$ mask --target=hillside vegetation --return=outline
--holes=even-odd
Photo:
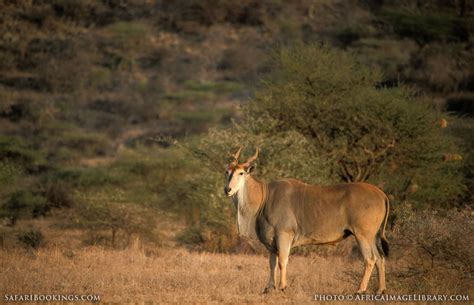
[[[473,233],[474,146],[473,135],[474,69],[474,6],[470,1],[318,0],[277,1],[187,0],[40,0],[22,1],[0,0],[0,265],[0,290],[6,294],[98,294],[104,302],[244,302],[297,303],[314,302],[314,293],[353,294],[364,267],[352,237],[334,246],[311,246],[294,249],[289,264],[289,289],[284,293],[261,295],[268,267],[260,243],[241,239],[236,232],[234,207],[223,194],[225,164],[241,144],[245,158],[260,148],[255,175],[266,181],[286,177],[322,184],[365,181],[381,187],[390,198],[391,206],[387,235],[392,252],[387,261],[387,285],[389,294],[470,294],[474,267]]]
[[[472,204],[473,175],[472,138],[473,63],[473,7],[469,2],[409,1],[219,1],[217,5],[212,1],[0,1],[0,216],[2,220],[0,240],[5,248],[18,247],[40,248],[53,240],[30,219],[51,218],[55,229],[70,233],[79,246],[94,245],[124,249],[137,234],[144,241],[159,245],[171,242],[213,251],[247,251],[235,232],[232,207],[222,194],[222,170],[231,152],[244,143],[248,155],[257,146],[262,148],[257,175],[267,180],[282,177],[296,177],[312,183],[331,183],[345,181],[368,181],[381,187],[392,197],[393,205],[412,204],[416,210],[466,208]],[[172,236],[160,227],[164,223],[180,228]],[[401,217],[394,212],[392,224]]]

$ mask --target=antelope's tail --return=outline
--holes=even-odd
[[[387,196],[385,196],[385,209],[386,207],[385,215],[380,231],[380,239],[383,252],[384,256],[388,258],[389,252],[389,246],[388,241],[385,235],[385,232],[388,220],[390,205],[390,204],[389,200]]]

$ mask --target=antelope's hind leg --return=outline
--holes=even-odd
[[[281,274],[280,279],[280,290],[283,291],[287,288],[287,265],[293,239],[292,235],[288,233],[282,233],[278,235],[278,265],[280,269]]]
[[[364,260],[365,269],[364,270],[364,274],[361,281],[359,288],[356,293],[361,294],[365,293],[367,289],[368,283],[376,261],[376,257],[373,251],[373,242],[369,242],[365,237],[360,236],[356,236],[357,241],[362,255]]]
[[[378,276],[378,287],[377,294],[384,294],[386,289],[385,274],[385,259],[383,255],[381,255],[376,246],[374,242],[372,247],[374,253],[376,257],[376,265]]]

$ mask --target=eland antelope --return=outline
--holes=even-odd
[[[280,289],[284,290],[287,285],[286,268],[291,247],[312,244],[332,244],[354,235],[364,259],[365,270],[357,293],[365,293],[374,265],[378,272],[378,294],[385,293],[385,275],[384,256],[388,255],[388,243],[384,233],[389,212],[389,201],[385,193],[375,186],[365,183],[350,183],[327,186],[311,185],[295,179],[284,179],[268,183],[262,182],[251,175],[253,168],[252,163],[257,159],[259,150],[243,164],[238,162],[242,147],[233,155],[233,161],[227,166],[224,193],[231,198],[237,209],[237,222],[239,234],[251,239],[258,239],[269,251],[270,276],[264,294],[275,289],[277,264],[280,270]],[[379,239],[382,247],[380,252],[377,244]]]

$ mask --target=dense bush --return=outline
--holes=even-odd
[[[8,161],[1,160],[0,163],[0,198],[2,198],[16,189],[16,183],[17,183],[21,176],[21,170],[14,164]]]
[[[0,218],[4,217],[10,219],[11,223],[15,223],[17,219],[22,218],[33,218],[45,215],[51,208],[51,205],[45,197],[40,194],[25,190],[19,190],[10,194],[7,200],[0,207]]]
[[[473,231],[472,210],[468,209],[462,210],[452,208],[443,210],[429,209],[422,211],[418,210],[408,203],[404,203],[394,209],[393,214],[396,215],[393,220],[389,237],[393,246],[394,260],[406,260],[408,266],[404,269],[393,274],[397,277],[404,279],[404,285],[416,287],[427,283],[442,282],[451,278],[455,281],[472,276],[472,266],[474,262],[474,257],[470,246],[473,241]],[[436,289],[435,283],[428,289]]]
[[[459,169],[463,162],[443,162],[443,153],[459,151],[453,138],[436,124],[439,116],[422,98],[418,97],[405,86],[386,88],[378,86],[383,80],[381,73],[360,64],[350,54],[324,46],[310,45],[301,45],[293,48],[284,48],[275,53],[275,68],[270,77],[265,80],[262,90],[258,93],[257,98],[248,105],[247,110],[249,118],[272,118],[274,132],[294,131],[305,137],[320,158],[327,160],[333,181],[369,181],[380,186],[398,199],[411,199],[419,203],[446,205],[455,201],[465,192],[464,178]],[[417,191],[409,191],[410,186],[417,184]]]
[[[405,87],[381,88],[377,85],[384,79],[379,73],[359,64],[350,54],[323,46],[302,45],[294,48],[283,48],[275,54],[274,69],[270,77],[265,80],[255,99],[243,108],[246,114],[243,121],[226,128],[213,129],[204,137],[186,146],[201,166],[197,174],[183,181],[183,201],[195,215],[189,230],[181,239],[202,243],[210,250],[226,250],[237,245],[233,224],[234,214],[230,202],[222,193],[223,172],[231,153],[241,145],[246,145],[246,154],[251,154],[256,146],[261,149],[256,175],[268,181],[279,178],[289,177],[298,178],[310,183],[326,184],[340,182],[368,181],[377,185],[396,198],[395,202],[408,199],[419,205],[447,205],[456,201],[465,191],[464,178],[460,170],[461,162],[443,162],[443,152],[458,151],[454,141],[438,127],[436,113]]]
[[[434,41],[445,41],[450,42],[469,41],[469,33],[465,19],[443,14],[432,14],[417,12],[406,12],[388,11],[383,14],[386,21],[392,26],[394,33],[404,38],[412,38],[421,46]]]
[[[18,240],[24,247],[36,249],[41,246],[44,240],[44,237],[40,230],[36,228],[32,228],[28,230],[17,234],[17,238]]]
[[[44,156],[41,152],[36,150],[26,143],[23,139],[16,137],[12,137],[0,135],[0,160],[9,162],[25,168],[32,171],[38,166],[44,163]]]
[[[90,198],[88,202],[82,202],[77,211],[77,217],[72,222],[72,227],[80,228],[88,232],[87,244],[101,244],[113,247],[121,247],[128,246],[131,240],[132,235],[140,236],[143,239],[153,240],[153,231],[155,227],[155,221],[153,215],[150,211],[138,205],[129,203],[119,202],[109,202],[112,198],[104,192],[94,199]]]
[[[49,203],[50,207],[61,208],[68,208],[74,206],[74,201],[71,194],[72,188],[68,183],[61,181],[49,181],[45,183],[45,188],[43,192],[44,197],[46,198]]]

